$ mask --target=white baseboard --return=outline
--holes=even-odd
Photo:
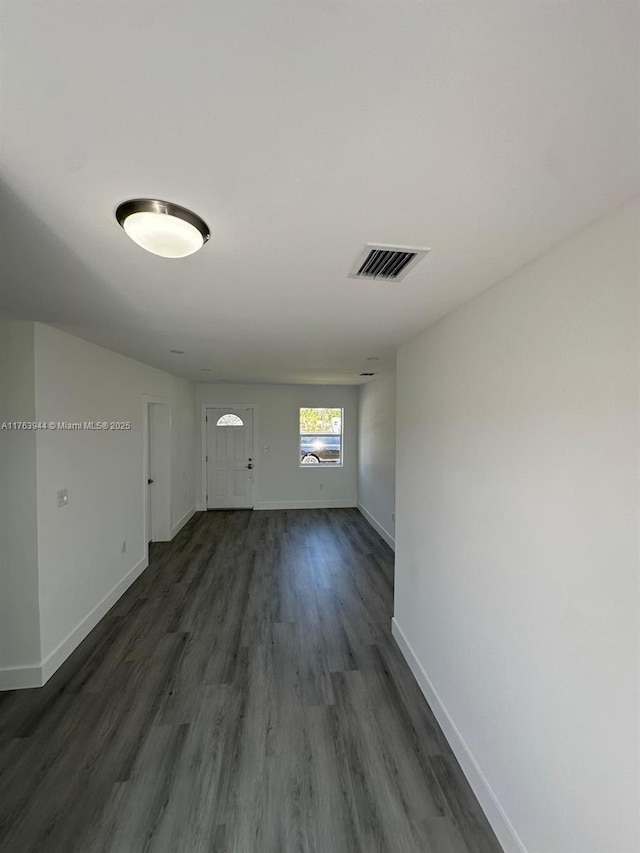
[[[357,508],[367,521],[383,539],[388,545],[395,553],[395,539],[375,518],[362,504],[358,503]]]
[[[192,518],[196,511],[196,507],[194,506],[189,509],[177,523],[173,525],[172,530],[172,538],[186,525],[188,521]]]
[[[57,647],[38,664],[26,667],[16,667],[0,670],[0,691],[11,690],[43,686],[85,638],[144,570],[148,565],[148,560],[145,555],[79,623]]]
[[[488,782],[475,758],[428,676],[419,661],[412,647],[394,617],[392,621],[392,633],[419,686],[435,716],[471,787],[496,835],[506,853],[527,853],[526,849]]]
[[[40,664],[34,664],[21,667],[11,667],[0,669],[0,691],[6,691],[38,687],[42,687],[42,673]]]
[[[288,509],[336,508],[351,508],[356,507],[356,499],[328,499],[326,500],[294,501],[257,501],[253,509],[258,510]]]
[[[207,507],[206,504],[201,503],[197,503],[196,506],[196,511],[198,512],[207,511]]]
[[[41,667],[43,686],[71,654],[139,576],[148,567],[148,559],[145,555],[113,588],[81,621],[55,649],[43,659]]]

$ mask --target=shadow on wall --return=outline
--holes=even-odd
[[[145,327],[144,314],[133,311],[132,306],[112,291],[106,281],[83,261],[14,191],[4,180],[0,178],[0,254],[2,266],[2,287],[0,291],[0,319],[40,321],[73,332],[80,328],[95,330],[97,343],[100,328],[113,323],[120,325],[124,308],[137,327]]]

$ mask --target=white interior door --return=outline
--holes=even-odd
[[[207,508],[253,508],[254,479],[253,472],[254,461],[253,442],[253,410],[232,408],[207,408]]]
[[[147,421],[148,425],[147,442],[147,458],[146,471],[147,479],[146,532],[147,542],[170,541],[171,537],[171,412],[169,404],[150,402],[147,405]]]
[[[153,492],[153,480],[151,472],[153,467],[151,457],[151,449],[153,445],[152,426],[153,420],[151,412],[151,404],[147,405],[147,426],[148,430],[147,435],[147,457],[146,462],[147,484],[147,503],[145,515],[146,529],[146,542],[150,543],[153,537],[152,524],[152,520],[153,512],[152,508]]]

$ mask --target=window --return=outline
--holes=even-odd
[[[243,426],[244,424],[241,418],[234,414],[229,413],[220,417],[217,422],[216,426]]]
[[[299,408],[299,452],[300,464],[305,466],[309,465],[342,466],[342,436],[343,410],[339,408]]]

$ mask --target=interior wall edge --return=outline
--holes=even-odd
[[[180,531],[191,519],[198,510],[197,506],[193,505],[172,527],[171,534],[171,538],[175,537]]]
[[[377,520],[359,501],[357,507],[359,511],[374,530],[378,533],[395,553],[395,539]]]
[[[40,663],[25,667],[16,667],[0,670],[0,691],[12,690],[44,686],[47,682],[77,648],[127,590],[149,565],[147,556],[143,556],[132,568],[92,610],[83,618],[61,643],[44,657]]]
[[[395,617],[392,617],[392,634],[419,687],[435,716],[458,762],[505,853],[529,853],[510,821],[500,802],[488,782],[480,766],[453,719]]]
[[[78,624],[59,645],[45,656],[41,664],[42,672],[42,684],[44,685],[95,627],[148,566],[148,558],[145,554],[111,590]]]

